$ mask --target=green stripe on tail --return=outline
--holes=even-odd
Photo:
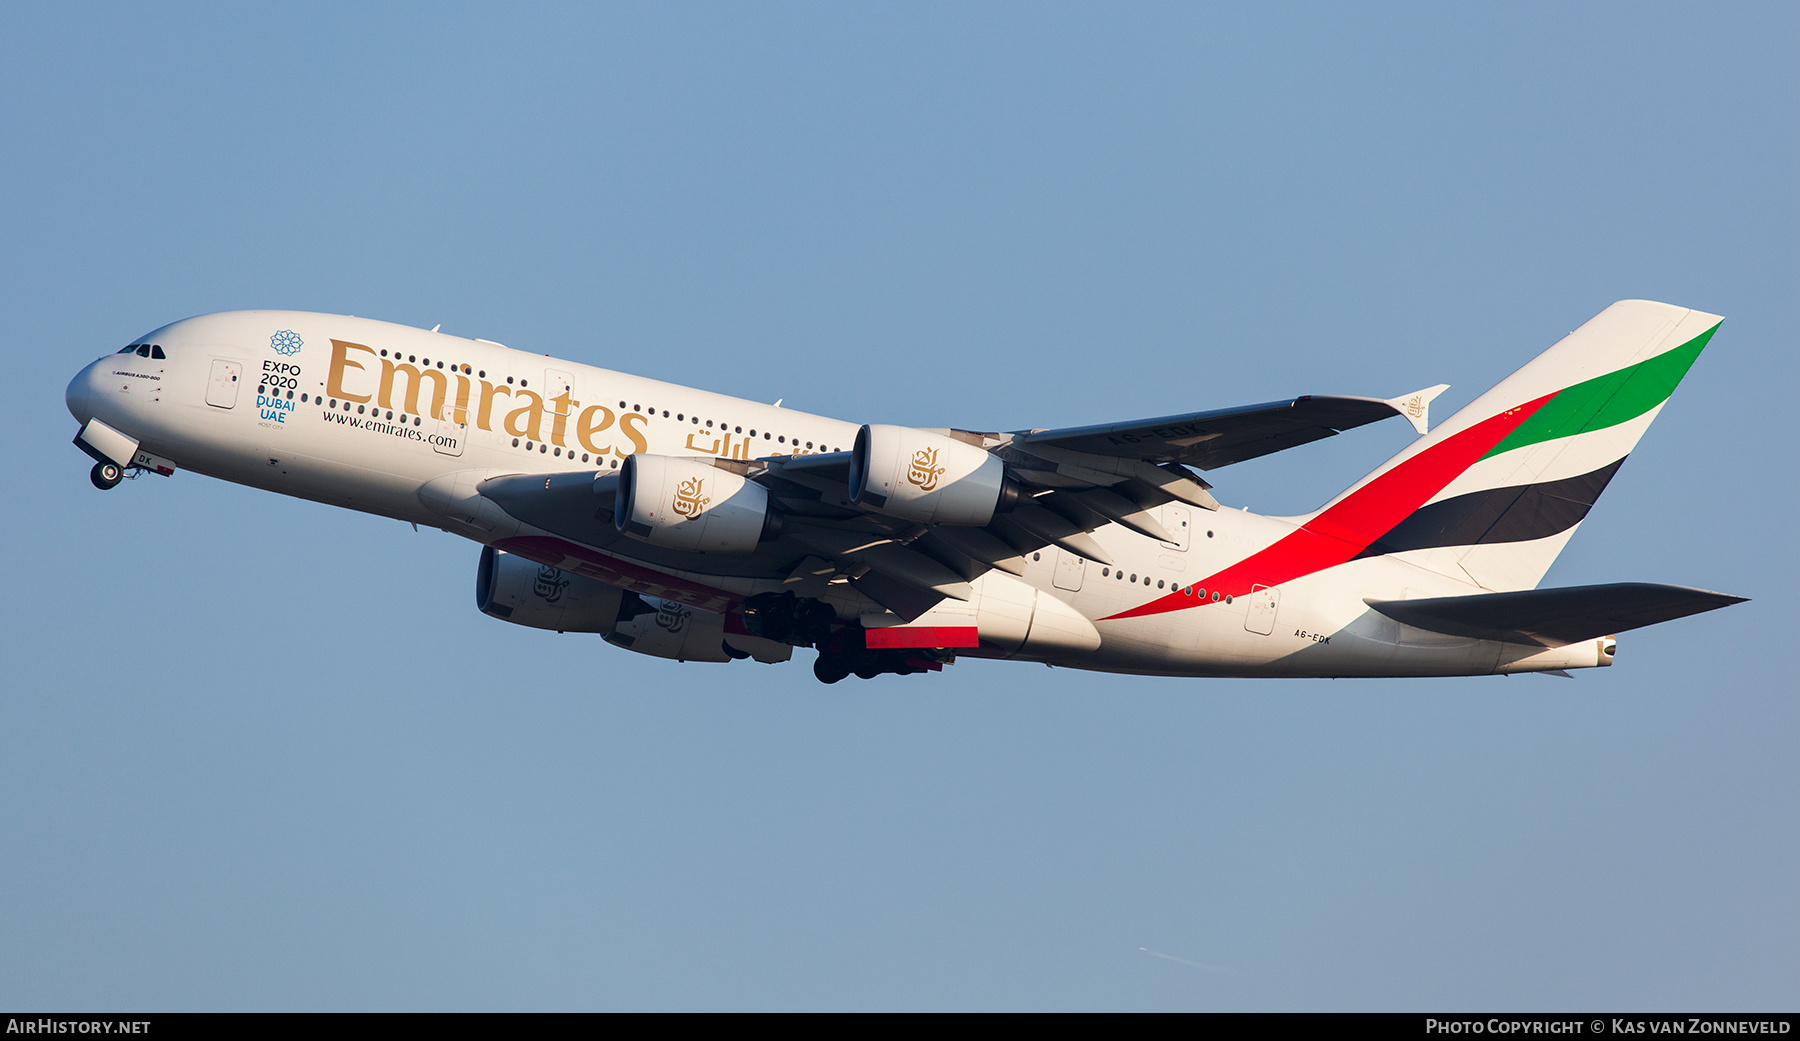
[[[1717,329],[1717,324],[1683,345],[1647,360],[1563,389],[1482,457],[1487,458],[1526,446],[1617,425],[1643,415],[1669,397]]]

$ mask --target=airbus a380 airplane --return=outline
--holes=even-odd
[[[934,670],[964,654],[1111,672],[1193,676],[1406,676],[1546,672],[1612,664],[1616,632],[1733,604],[1744,598],[1680,587],[1637,583],[1537,590],[1538,582],[1717,328],[1720,317],[1657,302],[1617,302],[1429,433],[1426,407],[1442,386],[1394,399],[1320,396],[1103,426],[998,433],[849,423],[418,329],[352,317],[277,311],[224,312],[171,323],[82,369],[66,392],[97,487],[112,488],[132,469],[168,475],[179,469],[446,530],[482,543],[476,598],[485,614],[536,628],[600,634],[617,647],[684,661],[787,661],[796,645],[816,648],[819,680]],[[1411,420],[1420,439],[1314,513],[1282,518],[1220,508],[1196,473],[1276,452],[1396,414]]]

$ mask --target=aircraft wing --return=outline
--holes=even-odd
[[[909,621],[945,599],[969,599],[972,581],[992,568],[1023,576],[1030,556],[1052,546],[1108,566],[1114,561],[1090,533],[1114,522],[1163,543],[1179,544],[1187,518],[1163,509],[1173,503],[1218,510],[1205,482],[1186,467],[1213,468],[1292,447],[1397,414],[1422,427],[1426,404],[1442,387],[1391,401],[1368,398],[1310,396],[1252,406],[1110,425],[1020,432],[912,431],[984,450],[1002,461],[1011,499],[983,525],[916,523],[852,500],[849,486],[854,452],[708,461],[763,486],[781,519],[780,536],[743,555],[697,554],[624,539],[611,524],[620,475],[583,473],[501,477],[482,482],[480,493],[520,520],[591,546],[675,571],[780,579],[800,597],[822,597],[831,583],[846,583]]]
[[[1283,401],[1120,423],[1033,431],[1019,435],[1014,443],[1022,447],[1040,446],[1111,457],[1140,459],[1158,463],[1172,462],[1209,470],[1329,437],[1346,430],[1405,412],[1393,402],[1375,398],[1310,395]]]

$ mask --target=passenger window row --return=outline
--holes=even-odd
[[[521,448],[527,452],[549,453],[552,449],[550,445],[513,438],[512,447]],[[315,396],[301,394],[299,399],[303,404],[309,402],[309,396],[314,404],[322,404],[327,401],[323,395]],[[784,435],[776,436],[764,431],[762,437],[766,440],[774,440],[781,444],[788,444],[788,438]],[[630,405],[632,411],[641,411],[648,415],[656,415],[656,409],[643,410],[639,405]],[[584,464],[590,462],[590,453],[582,452],[579,459]],[[340,403],[334,398],[329,401],[328,407],[335,410]],[[417,426],[421,424],[420,416],[410,417],[412,425]],[[452,368],[467,372],[470,367],[465,365],[453,365]],[[563,456],[565,449],[555,446],[554,451],[558,457]],[[612,459],[609,464],[610,468],[618,468],[620,462],[616,459]],[[364,405],[358,405],[355,410],[359,414],[366,414]],[[576,452],[569,448],[567,455],[572,461],[576,456]],[[352,403],[346,400],[342,404],[345,411],[349,411]],[[825,452],[833,451],[830,447],[820,444],[819,450]],[[704,425],[710,430],[715,426],[712,420],[707,420]],[[410,418],[402,413],[398,421],[403,424]],[[387,420],[394,420],[394,413],[390,411],[385,415]],[[807,449],[813,449],[813,442],[809,441],[804,443]],[[627,407],[627,403],[622,400],[619,404],[621,411]],[[800,444],[800,440],[796,437],[792,442],[797,448]],[[736,433],[743,433],[743,428],[739,426],[734,429]],[[259,387],[259,393],[266,393],[267,387]],[[697,416],[692,420],[697,426],[701,420]],[[377,408],[373,418],[378,418],[381,410]],[[288,398],[294,398],[291,390],[286,392]],[[757,435],[753,428],[748,434],[752,437]],[[677,419],[685,419],[685,415],[677,415]],[[520,381],[519,386],[524,387],[526,381]],[[592,457],[593,461],[598,464],[598,457]],[[665,411],[661,414],[666,418],[669,412]],[[512,378],[508,377],[507,383],[512,383]],[[485,376],[485,370],[480,375]]]
[[[1142,583],[1148,587],[1154,582],[1154,587],[1158,589],[1174,588],[1184,595],[1206,601],[1208,596],[1206,589],[1192,586],[1183,589],[1178,582],[1162,579],[1155,579],[1147,574],[1142,577]],[[1126,581],[1126,572],[1108,567],[1101,567],[1101,578],[1114,577],[1120,581]],[[1037,562],[1042,560],[1041,552],[1032,552],[1032,561]],[[1211,595],[1211,601],[1220,601],[1221,593],[1216,590]],[[1128,580],[1133,584],[1138,583],[1140,577],[1134,572]],[[1223,599],[1226,604],[1233,603],[1233,597],[1226,594]]]
[[[1178,583],[1168,583],[1162,579],[1157,579],[1154,587],[1159,589],[1175,588],[1184,595],[1204,601],[1208,598],[1207,590],[1191,586],[1182,589]],[[1126,580],[1126,573],[1122,570],[1116,572],[1109,568],[1102,568],[1102,577],[1113,577],[1121,581]],[[1221,593],[1215,589],[1211,595],[1211,601],[1221,600]],[[1145,575],[1142,581],[1147,587],[1152,584],[1152,576]],[[1129,580],[1135,584],[1140,577],[1133,572]],[[1228,604],[1233,602],[1233,596],[1226,595],[1222,598]]]
[[[471,365],[460,363],[451,363],[449,367],[450,371],[470,374],[472,370]],[[407,363],[416,363],[428,366],[433,364],[429,358],[420,359],[417,355],[406,355]],[[394,351],[391,356],[397,364],[401,356],[400,352]],[[445,362],[441,359],[435,363],[436,368],[445,369]],[[382,358],[390,358],[390,352],[384,349],[379,352]],[[485,370],[482,370],[477,378],[485,378]],[[512,383],[510,377],[507,382]]]
[[[646,410],[637,404],[627,405],[626,401],[620,400],[618,407],[622,411],[628,408],[632,411],[641,412],[649,416],[657,416],[659,411],[653,406]],[[790,439],[785,435],[775,435],[766,431],[761,434],[763,440],[772,440],[779,444],[790,444]],[[694,425],[703,425],[700,416],[688,417],[681,413],[676,413],[673,418],[679,421],[687,421]],[[703,426],[709,431],[715,429],[715,422],[711,419],[706,419]],[[744,428],[740,425],[732,427],[730,433],[745,434]],[[820,444],[817,450],[821,452],[835,451],[831,447]],[[810,450],[814,448],[814,441],[806,441],[803,446]],[[716,424],[716,428],[723,434],[727,424]],[[753,427],[746,436],[753,438],[757,436],[757,432]],[[661,410],[660,415],[664,418],[670,418],[669,410]],[[796,447],[801,446],[801,440],[796,437],[791,442]]]
[[[382,419],[382,409],[378,406],[371,408],[360,404],[356,406],[356,414],[369,414],[372,419]],[[318,405],[327,403],[326,397],[322,395],[311,396],[311,403]],[[336,398],[331,398],[327,407],[334,410],[340,405]],[[422,424],[419,416],[410,417],[411,425],[418,426]],[[397,422],[405,425],[410,418],[402,412]],[[343,401],[342,406],[344,411],[350,412],[352,401]],[[395,413],[390,410],[386,412],[385,419],[389,421],[395,420]],[[299,399],[303,404],[308,402],[308,394],[302,394]],[[293,397],[291,390],[287,397]]]
[[[554,447],[546,443],[535,442],[528,440],[522,442],[520,438],[512,438],[512,446],[517,448],[522,446],[525,452],[550,453],[552,449],[557,457],[563,457],[566,451],[561,446]],[[580,455],[580,461],[585,464],[590,461],[590,454],[583,451]],[[571,461],[575,460],[577,454],[574,449],[567,449],[566,454]],[[610,467],[615,469],[619,467],[619,459],[611,459]],[[599,457],[594,455],[593,460],[596,466],[599,465]]]

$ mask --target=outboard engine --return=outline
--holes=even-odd
[[[516,624],[562,632],[610,633],[618,618],[625,590],[485,546],[478,567],[476,594],[478,608],[486,615]]]
[[[638,594],[487,546],[483,548],[477,574],[477,605],[484,614],[512,623],[561,632],[599,633],[608,643],[638,653],[682,661],[722,662],[750,657],[764,664],[790,660],[792,645],[732,629],[737,624],[725,615],[697,610],[677,602]]]

